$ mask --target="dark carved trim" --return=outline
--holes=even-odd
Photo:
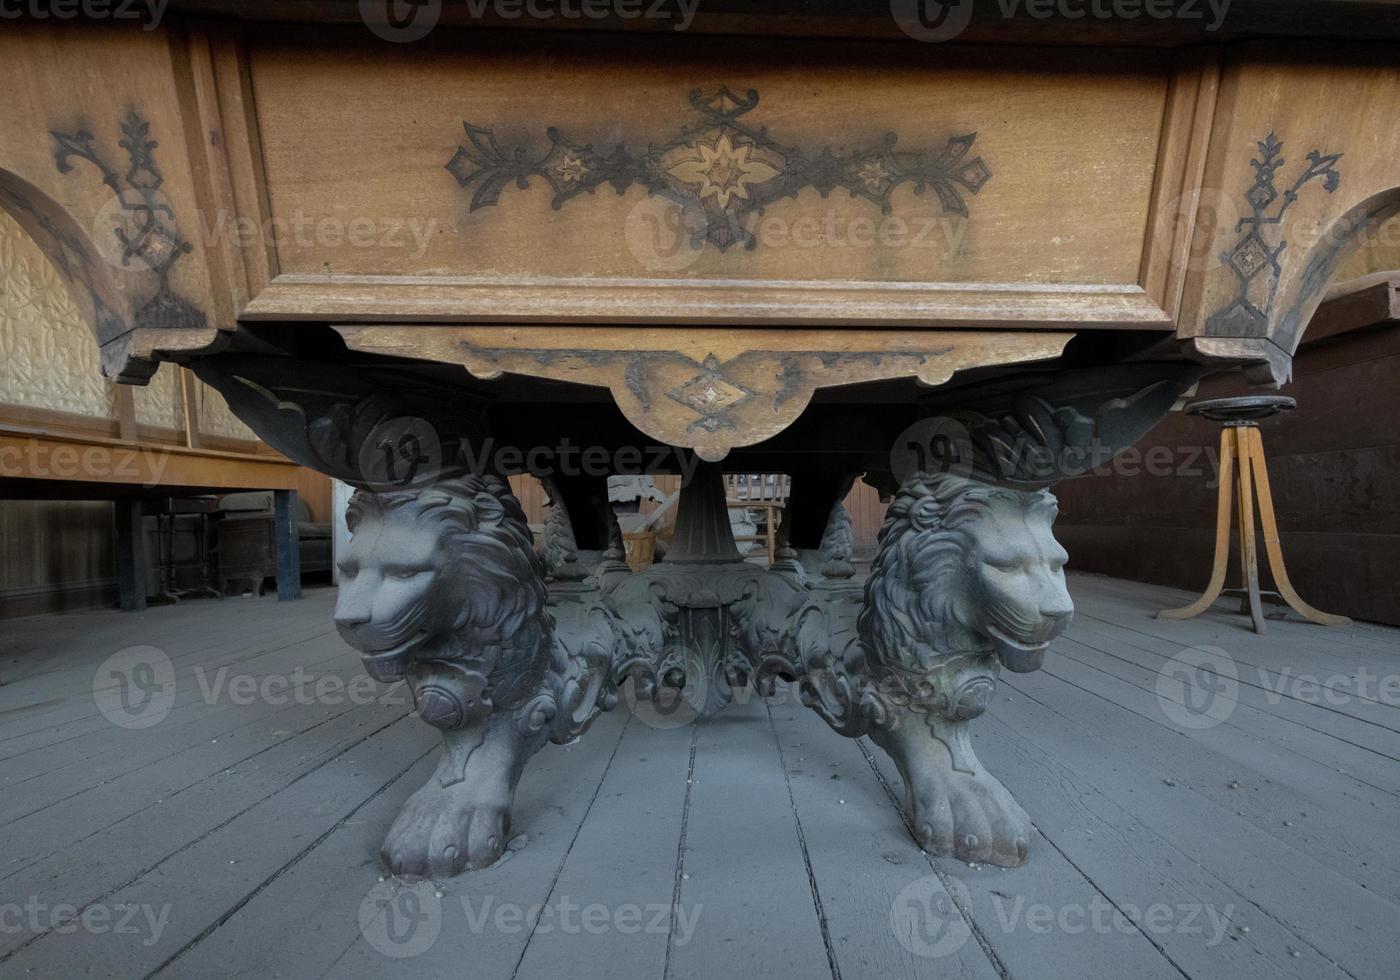
[[[544,179],[553,192],[553,208],[559,209],[572,198],[608,183],[619,195],[635,183],[670,200],[701,220],[693,223],[693,247],[700,247],[706,241],[723,251],[736,242],[753,249],[757,243],[745,219],[777,201],[811,186],[824,197],[838,187],[878,205],[883,213],[890,214],[892,191],[908,182],[917,195],[932,187],[946,213],[968,216],[964,194],[976,194],[992,175],[980,156],[968,159],[976,133],[950,137],[938,152],[907,152],[896,149],[897,135],[888,132],[878,143],[837,157],[828,146],[815,153],[784,145],[769,136],[765,127],[754,128],[740,119],[756,107],[760,98],[754,89],[741,98],[725,87],[710,96],[693,89],[688,101],[701,118],[699,124],[681,127],[675,140],[634,153],[620,144],[605,152],[565,139],[556,127],[548,127],[549,150],[533,159],[523,147],[502,148],[491,130],[464,121],[467,142],[459,146],[445,167],[464,189],[474,186],[469,211],[498,204],[501,191],[512,181],[520,190],[528,187],[531,176]]]
[[[976,402],[972,409],[948,403],[960,393],[930,395],[926,403],[932,416],[905,430],[896,442],[896,453],[905,463],[900,480],[913,470],[955,475],[1013,487],[1036,488],[1090,473],[1142,439],[1166,414],[1185,391],[1208,371],[1199,365],[1181,361],[1066,370],[1031,382],[1023,389]]]
[[[1308,168],[1282,194],[1281,203],[1270,213],[1280,196],[1274,182],[1275,174],[1287,162],[1282,155],[1283,145],[1272,132],[1257,144],[1260,156],[1249,161],[1255,172],[1253,184],[1244,195],[1252,214],[1240,219],[1235,230],[1239,237],[1235,245],[1220,258],[1238,280],[1234,299],[1207,319],[1204,332],[1209,336],[1266,337],[1282,267],[1279,258],[1289,243],[1281,236],[1284,217],[1305,184],[1321,177],[1324,189],[1330,194],[1340,187],[1340,174],[1335,165],[1343,154],[1322,155],[1316,148],[1307,153]],[[1277,245],[1271,244],[1269,228],[1276,228]]]
[[[358,488],[385,491],[427,487],[440,480],[488,472],[488,459],[474,455],[472,443],[480,444],[484,429],[481,406],[454,386],[438,384],[407,371],[382,366],[369,373],[352,366],[252,355],[226,355],[198,359],[192,366],[197,378],[217,390],[233,410],[262,440],[292,460]]]
[[[172,289],[169,279],[172,267],[184,255],[192,251],[192,245],[179,234],[173,209],[159,192],[165,180],[153,157],[159,142],[149,137],[150,123],[133,109],[120,124],[123,136],[117,144],[127,152],[128,166],[124,175],[110,167],[94,147],[94,135],[85,129],[71,134],[54,131],[50,134],[56,139],[55,165],[61,174],[72,171],[71,158],[86,160],[100,172],[104,184],[114,193],[123,210],[132,215],[136,225],[132,234],[122,227],[114,230],[121,247],[122,266],[135,259],[157,275],[157,289],[153,296],[132,315],[137,328],[202,329],[208,324],[204,312]]]

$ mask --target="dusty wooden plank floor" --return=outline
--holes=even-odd
[[[1006,677],[991,715],[973,726],[979,755],[1021,800],[1038,827],[1029,864],[1012,872],[924,856],[909,839],[898,816],[899,776],[869,744],[840,739],[786,693],[769,702],[751,699],[702,724],[619,709],[572,747],[548,747],[530,764],[517,795],[515,849],[496,867],[432,887],[381,882],[373,855],[398,805],[430,772],[435,740],[409,713],[401,691],[368,684],[330,626],[330,590],[281,606],[270,598],[201,602],[134,615],[100,612],[4,623],[0,643],[0,976],[581,977],[1396,977],[1400,941],[1400,632],[1365,626],[1338,632],[1277,620],[1258,638],[1224,605],[1193,623],[1155,623],[1149,613],[1187,595],[1092,576],[1072,579],[1079,615],[1039,674]],[[162,662],[148,647],[170,658],[173,698],[143,696],[163,679],[132,664]],[[145,708],[123,713],[122,684]]]

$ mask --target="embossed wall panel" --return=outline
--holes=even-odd
[[[140,425],[179,430],[183,428],[183,412],[178,384],[178,368],[172,364],[163,364],[146,386],[136,386],[132,387],[137,420]]]
[[[201,434],[251,441],[257,441],[257,435],[234,415],[223,398],[218,392],[191,376],[189,382],[197,386],[199,430]]]
[[[107,420],[115,416],[113,387],[101,377],[98,351],[89,328],[62,278],[35,243],[7,213],[0,209],[0,364],[0,404],[57,411]]]

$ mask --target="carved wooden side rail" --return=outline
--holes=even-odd
[[[0,198],[70,283],[114,376],[139,382],[161,358],[294,348],[286,324],[398,324],[363,334],[364,343],[410,355],[420,340],[405,324],[474,323],[488,326],[448,358],[484,375],[521,370],[521,351],[593,348],[493,331],[502,324],[995,329],[1002,338],[1045,330],[1124,334],[1123,343],[1218,365],[1249,364],[1263,380],[1284,378],[1300,335],[1342,259],[1400,207],[1400,137],[1372,117],[1400,95],[1385,43],[1263,40],[1172,49],[1017,47],[1014,73],[998,49],[949,44],[930,65],[920,44],[819,44],[783,39],[439,30],[430,45],[384,44],[361,24],[307,28],[182,18],[185,2],[156,30],[9,20],[0,42],[0,77],[27,96],[0,105]],[[840,372],[814,383],[810,355],[835,348],[873,363],[870,341],[845,349],[806,336],[684,355],[752,375],[745,351],[771,352],[781,366],[776,425]],[[905,362],[851,373],[850,381],[941,373],[919,357],[945,350],[938,337],[914,343],[890,338]],[[636,414],[624,358],[589,370]],[[674,352],[644,336],[597,349]],[[1004,346],[985,363],[1040,355]],[[560,357],[542,377],[578,372]],[[423,356],[441,356],[440,340],[424,338]]]

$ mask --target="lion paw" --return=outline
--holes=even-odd
[[[511,799],[483,791],[483,786],[462,782],[444,788],[434,780],[414,793],[405,804],[389,831],[381,852],[386,867],[394,874],[407,880],[448,877],[489,866],[501,856],[508,841]]]
[[[964,861],[1011,867],[1020,866],[1027,858],[1032,827],[1030,818],[1001,783],[984,771],[974,774],[943,770],[914,776],[909,787],[907,813],[915,838],[923,849],[941,856],[952,856]]]

